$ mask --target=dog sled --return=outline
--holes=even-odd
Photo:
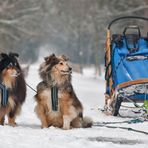
[[[111,29],[112,25],[120,20],[131,19],[136,19],[144,21],[148,21],[148,18],[142,17],[132,16],[128,16],[126,17],[122,17],[115,19],[109,23],[107,33],[106,45],[105,62],[105,72],[106,72],[105,76],[106,86],[105,99],[105,103],[104,110],[109,114],[116,116],[119,114],[119,110],[122,102],[132,102],[134,103],[139,102],[143,102],[148,103],[148,31],[145,36],[142,36],[141,33],[140,27],[134,24],[133,26],[128,26],[124,28],[123,29],[123,33],[121,34],[113,34],[111,33]]]

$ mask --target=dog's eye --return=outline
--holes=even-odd
[[[63,63],[61,62],[58,64],[63,65]]]

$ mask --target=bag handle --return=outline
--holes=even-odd
[[[130,29],[137,30],[138,32],[139,39],[141,36],[141,34],[139,26],[128,26],[126,27],[125,28],[123,32],[123,35],[126,36],[126,32]]]
[[[131,52],[135,52],[139,50],[139,43],[137,43],[137,47],[136,48],[136,43],[133,42],[133,46],[135,47],[130,48],[128,44],[128,43],[127,39],[128,41],[126,34],[126,33],[129,29],[133,29],[137,30],[138,35],[138,39],[140,39],[141,35],[140,29],[139,26],[128,26],[127,28],[126,26],[123,32],[123,36],[124,34],[126,46],[130,53]]]

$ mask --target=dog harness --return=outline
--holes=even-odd
[[[53,111],[57,111],[58,109],[58,88],[56,86],[52,86],[51,89],[51,95],[52,109]]]
[[[5,85],[4,85],[0,83],[0,87],[1,99],[1,104],[3,107],[7,107],[6,106],[8,103],[8,90]]]

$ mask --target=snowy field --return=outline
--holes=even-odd
[[[47,129],[41,129],[39,120],[34,112],[35,102],[33,96],[36,94],[29,88],[27,88],[27,96],[26,101],[23,106],[21,115],[17,117],[16,121],[18,125],[17,127],[11,127],[7,125],[3,126],[0,126],[0,148],[148,148],[148,135],[144,134],[117,128],[114,129],[105,127],[93,126],[92,128],[84,129],[78,129],[64,130],[57,128],[51,127]],[[108,116],[99,111],[98,108],[103,108],[104,102],[104,96],[105,82],[100,78],[95,78],[90,70],[85,70],[83,75],[73,73],[72,78],[72,82],[76,93],[78,97],[81,101],[84,107],[84,116],[91,116],[94,122],[118,122],[127,120],[131,120],[129,118],[125,118]],[[38,70],[39,64],[30,66],[29,74],[25,81],[34,88],[36,88],[36,86],[40,80],[38,76]],[[125,123],[113,125],[116,126],[130,127],[132,128],[148,132],[148,122],[142,122],[144,123],[130,124]]]

